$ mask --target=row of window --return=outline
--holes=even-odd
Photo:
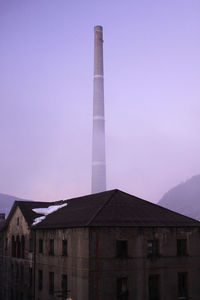
[[[57,295],[55,296],[60,297],[66,298],[68,297],[69,289],[68,291],[68,286],[67,275],[65,274],[63,274],[61,280],[61,284],[60,289],[59,289],[55,291],[54,286],[54,272],[49,272],[49,294],[52,295]],[[43,290],[43,272],[42,270],[38,270],[38,290],[41,291]]]
[[[153,275],[149,275],[148,281],[149,299],[150,300],[161,300],[160,285],[160,275],[158,274],[151,274]],[[187,272],[177,273],[178,298],[179,299],[184,300],[188,299],[188,274]],[[129,293],[128,288],[128,279],[127,277],[117,278],[117,300],[128,300]]]
[[[155,240],[148,240],[147,243],[147,256],[150,257],[159,257],[160,255],[159,244],[159,240]],[[117,257],[122,258],[127,258],[128,256],[128,241],[126,240],[118,240],[116,244],[116,252]],[[178,239],[177,242],[177,256],[186,256],[188,255],[187,246],[187,240],[185,239]]]
[[[25,256],[25,240],[24,236],[19,237],[18,235],[16,238],[12,235],[12,256],[15,257],[24,258]],[[148,240],[147,243],[147,253],[148,257],[159,257],[160,255],[159,244],[159,240],[155,239],[153,240]],[[127,258],[128,256],[128,241],[126,240],[117,240],[116,243],[116,256],[120,258]],[[178,239],[177,242],[177,256],[186,256],[188,255],[187,246],[187,240],[185,239]],[[67,257],[68,253],[68,244],[66,239],[62,240],[62,255]],[[49,250],[48,254],[52,256],[54,255],[54,239],[50,239],[49,242]],[[43,248],[43,239],[39,239],[38,250],[39,253],[42,254],[44,249]],[[31,238],[30,240],[29,251],[33,251],[33,243]]]
[[[12,246],[11,252],[12,250],[12,256],[15,257],[21,258],[25,258],[25,239],[23,235],[20,238],[19,234],[15,239],[15,236],[12,236],[12,244],[11,248]]]
[[[67,256],[68,254],[68,244],[66,239],[62,240],[62,254],[63,256]],[[54,254],[54,239],[50,239],[49,242],[49,255],[53,256]],[[41,255],[43,252],[43,240],[41,239],[39,239],[38,250],[38,251]]]

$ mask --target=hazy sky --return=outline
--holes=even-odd
[[[93,94],[93,26],[102,24],[104,31],[104,56],[107,179],[108,189],[117,188],[156,203],[168,189],[192,176],[200,173],[200,19],[200,0],[194,0],[114,0],[0,0],[0,181],[0,192],[35,200],[55,200],[78,196],[90,193],[91,177],[92,100]]]

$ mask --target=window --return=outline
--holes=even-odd
[[[29,286],[31,289],[32,285],[32,268],[29,268]]]
[[[14,266],[12,262],[11,265],[11,278],[14,279]]]
[[[186,300],[188,296],[188,275],[185,271],[184,273],[178,273],[178,299],[182,300]]]
[[[16,243],[15,238],[16,237],[12,236],[12,256],[15,257],[16,257]]]
[[[38,272],[38,289],[41,290],[42,290],[43,286],[43,272],[44,271],[40,270]]]
[[[6,238],[5,241],[5,251],[9,250],[8,249],[8,238]]]
[[[62,296],[63,298],[67,298],[68,296],[68,288],[67,275],[62,275],[62,288],[61,286],[62,290]]]
[[[20,270],[21,278],[21,282],[23,282],[24,278],[24,265],[21,264]]]
[[[67,240],[63,240],[62,243],[62,254],[63,256],[67,256],[68,255],[67,246]]]
[[[22,235],[21,240],[21,257],[24,258],[25,258],[25,240],[24,235]]]
[[[19,216],[17,219],[17,226],[19,226]]]
[[[17,236],[16,241],[16,247],[17,253],[16,255],[19,259],[21,255],[21,245],[19,236]]]
[[[15,265],[16,275],[16,279],[19,279],[19,267],[17,262]]]
[[[54,255],[54,239],[50,239],[49,244],[49,255]]]
[[[185,239],[178,239],[177,242],[177,256],[187,256],[187,240]]]
[[[54,294],[54,272],[49,272],[49,294],[52,295]]]
[[[117,300],[128,300],[128,282],[126,277],[122,277],[124,278],[118,278],[117,281]]]
[[[159,241],[157,240],[148,240],[148,250],[147,248],[148,252],[148,257],[155,257],[159,256]]]
[[[43,253],[43,240],[41,239],[39,239],[39,253]]]
[[[160,300],[160,276],[156,274],[157,275],[150,275],[149,278],[149,300]]]
[[[116,256],[120,258],[126,258],[128,257],[127,244],[127,240],[117,240],[116,245]]]

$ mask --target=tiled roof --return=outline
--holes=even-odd
[[[126,227],[177,227],[200,226],[200,222],[190,218],[174,212],[152,203],[118,190],[113,190],[95,194],[89,195],[68,200],[61,203],[67,202],[67,205],[59,210],[47,216],[45,220],[33,227],[39,229],[77,227]]]

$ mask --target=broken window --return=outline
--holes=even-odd
[[[128,282],[127,277],[121,277],[123,278],[118,278],[117,281],[117,300],[128,300]]]
[[[54,239],[50,239],[49,244],[49,255],[54,255]]]
[[[49,272],[49,294],[53,295],[54,293],[54,272]]]
[[[126,258],[128,257],[128,253],[127,240],[117,240],[116,245],[116,256],[120,258]]]
[[[67,249],[67,240],[66,239],[62,241],[62,254],[63,256],[67,256],[68,252]]]
[[[183,300],[189,299],[188,298],[188,274],[185,272],[181,273],[178,273],[178,299]]]
[[[157,240],[148,240],[148,250],[147,248],[148,252],[148,256],[151,257],[155,257],[159,256],[159,241]]]
[[[187,240],[185,239],[178,239],[177,242],[177,256],[187,256]]]
[[[152,275],[150,275],[149,278],[149,300],[160,300],[160,276],[156,274]]]

